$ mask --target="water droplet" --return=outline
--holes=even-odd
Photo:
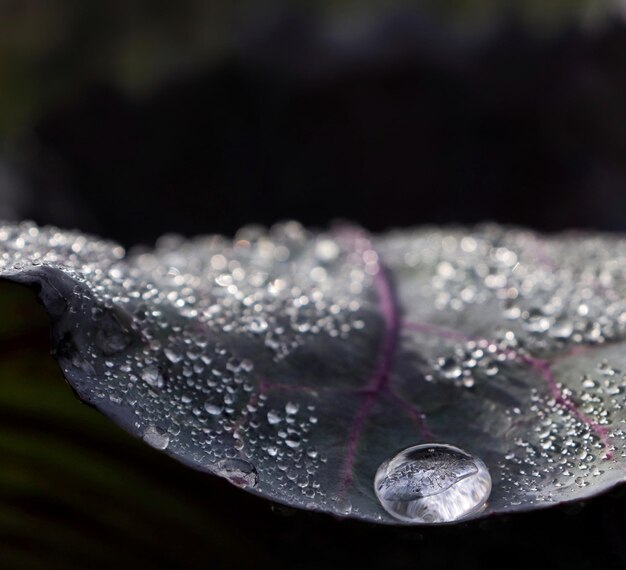
[[[103,354],[109,356],[120,352],[129,345],[131,341],[129,335],[123,331],[110,328],[100,328],[96,334],[96,344]]]
[[[152,424],[147,427],[143,434],[143,440],[150,445],[156,449],[163,450],[167,448],[169,444],[169,436],[164,431],[160,429],[156,426]]]
[[[445,378],[451,379],[455,379],[459,378],[462,374],[462,369],[456,361],[452,358],[439,358],[436,365],[437,368]]]
[[[485,505],[491,490],[491,477],[483,461],[453,446],[440,444],[426,444],[407,448],[381,464],[375,476],[375,492],[384,509],[396,518],[406,522],[421,523],[440,523],[454,521],[481,510]]]
[[[274,410],[270,410],[267,414],[268,423],[271,425],[275,425],[281,422],[281,418],[279,414]]]
[[[168,360],[173,363],[177,363],[181,361],[183,357],[183,355],[169,348],[165,348],[164,353]]]
[[[205,409],[210,415],[217,416],[221,415],[224,410],[224,407],[211,402],[205,402],[204,407]]]
[[[142,370],[141,375],[142,379],[150,386],[156,388],[163,388],[165,384],[163,377],[159,370],[156,366],[147,366]]]
[[[317,258],[321,261],[325,262],[329,262],[335,260],[339,254],[339,248],[336,243],[329,239],[320,240],[316,246],[315,251]]]
[[[216,464],[217,474],[227,479],[232,483],[242,488],[255,487],[258,481],[258,475],[254,466],[247,461],[240,459],[223,459]]]
[[[263,319],[259,317],[254,317],[256,318],[251,319],[249,323],[249,330],[254,333],[261,333],[268,329],[268,323]]]
[[[293,433],[295,434],[290,434],[285,441],[286,445],[291,448],[294,449],[299,447],[300,445],[300,438],[298,434]]]

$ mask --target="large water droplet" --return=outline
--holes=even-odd
[[[258,475],[254,466],[247,461],[240,459],[223,459],[216,464],[217,474],[228,479],[231,483],[244,488],[256,486],[258,479]]]
[[[456,447],[440,444],[426,444],[407,448],[381,464],[375,476],[375,492],[384,509],[396,518],[406,522],[419,523],[441,523],[454,521],[480,511],[485,505],[491,490],[491,477],[483,461]]]

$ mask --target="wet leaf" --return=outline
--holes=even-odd
[[[398,522],[380,506],[373,487],[377,468],[402,448],[436,442],[456,446],[485,463],[492,477],[492,493],[485,510],[473,516],[535,508],[591,496],[624,480],[624,359],[620,349],[626,326],[626,243],[618,237],[582,234],[545,237],[528,231],[486,226],[470,230],[425,229],[372,236],[357,227],[339,226],[326,233],[310,233],[294,222],[264,230],[253,227],[243,229],[232,239],[214,236],[187,241],[173,236],[162,238],[154,251],[124,251],[118,245],[79,234],[25,224],[0,228],[3,277],[36,288],[52,320],[53,349],[65,375],[79,397],[152,446],[199,470],[217,474],[252,492],[292,506],[380,522]]]

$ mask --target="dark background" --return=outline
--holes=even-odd
[[[456,0],[421,2],[418,7],[386,2],[299,1],[288,8],[278,3],[176,1],[0,1],[0,216],[96,233],[129,245],[152,242],[164,232],[232,234],[240,225],[292,219],[321,228],[337,218],[349,219],[373,231],[423,224],[471,224],[487,220],[551,231],[576,228],[616,231],[626,230],[626,24],[617,2]],[[196,474],[140,444],[73,399],[47,352],[47,324],[30,297],[12,286],[1,285],[0,348],[0,564],[4,568],[174,568],[221,568],[414,567],[481,568],[489,564],[579,568],[626,567],[626,500],[620,490],[580,505],[435,529],[384,528],[276,507],[209,477]]]

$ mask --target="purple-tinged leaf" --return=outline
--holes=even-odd
[[[154,447],[195,468],[217,474],[257,494],[293,506],[378,522],[397,523],[379,504],[373,485],[378,467],[401,449],[428,442],[456,446],[488,466],[493,488],[485,509],[470,516],[530,509],[591,496],[626,480],[622,454],[626,453],[622,339],[626,332],[626,241],[618,237],[575,234],[546,237],[527,231],[488,226],[465,230],[427,228],[372,237],[359,228],[341,225],[326,233],[310,233],[294,222],[270,229],[244,228],[231,240],[216,235],[187,241],[173,236],[162,238],[155,250],[124,253],[120,246],[79,234],[25,224],[0,227],[1,276],[36,288],[52,320],[54,351],[66,377],[81,398]],[[436,472],[450,489],[456,479],[438,462]],[[403,473],[425,473],[421,469],[394,470],[392,482]]]

